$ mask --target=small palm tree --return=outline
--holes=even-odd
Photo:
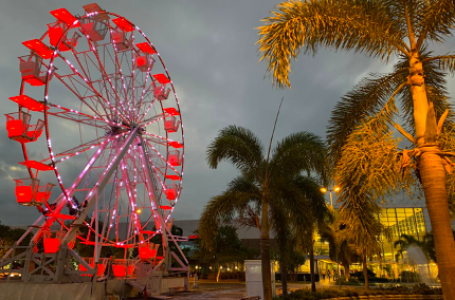
[[[383,226],[378,219],[377,216],[380,210],[379,206],[375,204],[369,199],[367,194],[360,194],[358,186],[350,187],[346,185],[343,188],[339,198],[341,203],[340,210],[341,223],[346,224],[346,229],[342,231],[343,236],[340,240],[345,240],[357,253],[361,257],[365,280],[365,288],[369,289],[367,262],[367,257],[371,257],[375,255],[381,258],[380,251],[380,245],[379,238],[382,231],[383,233]]]
[[[455,4],[452,0],[326,0],[300,1],[291,0],[280,3],[272,15],[264,20],[265,25],[259,28],[259,48],[268,64],[268,72],[279,87],[290,86],[289,76],[291,59],[295,59],[301,51],[313,55],[319,47],[355,51],[387,62],[394,56],[400,59],[391,74],[377,75],[363,81],[340,102],[333,114],[328,138],[332,157],[337,161],[351,134],[373,116],[381,123],[363,128],[363,133],[374,131],[376,140],[390,139],[388,125],[393,124],[412,144],[414,149],[401,152],[401,162],[396,159],[389,159],[387,170],[400,174],[400,169],[389,165],[406,167],[413,166],[417,178],[422,184],[435,238],[436,252],[438,256],[442,286],[446,299],[455,299],[455,260],[447,258],[455,252],[455,243],[451,237],[451,228],[446,180],[447,174],[452,172],[452,148],[444,148],[444,121],[449,114],[444,78],[445,72],[455,72],[455,57],[453,53],[435,55],[426,49],[430,45],[444,42],[451,35],[455,22]],[[367,184],[377,181],[395,188],[398,177],[385,176],[383,172],[372,177],[365,163],[363,167],[360,184],[367,191],[372,187]],[[394,122],[397,111],[394,98],[401,98],[403,110],[401,114],[410,133]],[[384,191],[382,184],[371,195],[373,200]],[[445,134],[451,145],[455,144],[453,134]],[[396,143],[387,143],[386,147],[397,147]],[[450,184],[450,191],[454,191],[455,184]]]
[[[250,130],[235,126],[229,126],[222,130],[213,142],[209,146],[207,152],[207,159],[210,167],[217,168],[220,161],[229,159],[242,174],[231,181],[226,191],[212,199],[205,208],[200,221],[199,230],[202,240],[203,247],[209,248],[218,227],[223,218],[235,216],[243,216],[247,212],[252,210],[261,216],[255,222],[261,232],[260,241],[264,295],[265,300],[272,300],[271,281],[270,250],[270,238],[269,233],[271,229],[280,234],[288,230],[287,224],[277,221],[293,219],[295,223],[304,226],[309,223],[304,216],[308,215],[304,200],[306,195],[302,188],[309,179],[301,175],[301,171],[312,172],[325,176],[325,145],[317,136],[307,132],[301,132],[289,135],[276,145],[272,152],[270,145],[268,152],[264,153],[262,145],[257,137]],[[270,217],[276,221],[271,223]]]
[[[409,247],[414,246],[415,246],[421,249],[423,248],[424,243],[415,238],[414,236],[410,235],[403,234],[400,239],[394,242],[394,248],[400,247],[399,248],[396,255],[395,256],[397,263],[401,256],[402,259],[403,257],[404,251],[406,251]]]
[[[348,282],[350,278],[350,264],[360,260],[360,258],[357,254],[353,246],[348,242],[347,238],[346,230],[346,226],[341,219],[340,214],[333,210],[333,222],[327,224],[321,228],[320,232],[321,238],[325,241],[329,243],[329,255],[332,261],[336,261],[341,263],[345,270],[345,280]]]
[[[297,226],[297,234],[299,238],[299,244],[305,249],[309,256],[310,264],[311,289],[314,293],[316,290],[316,285],[314,265],[315,260],[314,257],[314,246],[316,234],[316,231],[321,231],[321,229],[327,227],[327,224],[334,221],[319,187],[314,183],[306,188],[307,193],[306,197],[308,204],[305,218],[306,218],[308,225],[304,226]]]

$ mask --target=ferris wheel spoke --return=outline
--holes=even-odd
[[[149,94],[153,94],[153,98],[149,101],[146,101],[141,104],[145,107],[144,108],[143,113],[139,115],[141,116],[139,122],[139,123],[143,122],[144,119],[148,113],[155,103],[156,99],[156,98],[154,95],[154,90],[152,89],[153,90],[148,90],[144,98],[149,98]],[[152,84],[151,87],[154,88],[154,84]],[[147,103],[147,102],[149,102],[148,106]]]
[[[159,135],[147,132],[144,132],[146,138],[151,137],[151,138],[155,138],[155,142],[156,140],[160,140],[164,142],[163,146],[164,145],[168,145],[170,143],[168,142],[173,142],[173,140]]]
[[[87,96],[87,90],[90,90],[85,84],[78,80],[72,75],[76,75],[77,74],[66,75],[60,76],[59,74],[55,74],[56,78],[69,90],[85,105],[95,114],[100,118],[103,118],[103,115],[93,106],[89,104],[86,100],[86,99],[90,99],[90,96]],[[77,85],[80,85],[80,87],[84,88],[85,92],[84,95],[77,87]],[[105,113],[104,116],[108,116],[108,113],[104,110]]]
[[[46,103],[50,109],[47,111],[48,115],[51,115],[55,117],[65,119],[74,122],[106,130],[113,126],[127,128],[127,127],[121,124],[111,121],[105,117],[104,119],[98,116],[93,116],[86,113],[83,113],[76,110],[67,108],[60,105],[50,103]]]
[[[132,77],[131,80],[131,86],[132,84],[131,91],[130,89],[132,95],[131,97],[132,115],[133,116],[137,115],[136,114],[136,84],[135,86],[136,80],[136,73],[132,66],[130,67],[129,63],[128,66],[130,69],[129,71]],[[131,59],[133,65],[135,62],[135,51],[131,51]],[[133,36],[133,42],[134,40],[134,34]],[[137,120],[133,120],[136,122],[137,122]]]
[[[159,209],[160,205],[159,198],[157,194],[157,184],[159,183],[162,189],[162,190],[166,190],[163,183],[154,169],[152,164],[147,153],[148,153],[147,147],[145,145],[143,139],[141,141],[141,154],[140,156],[143,166],[146,166],[147,170],[145,173],[146,188],[148,193],[153,212],[154,220],[157,231],[163,231],[163,227],[165,227],[164,217],[163,213]]]
[[[167,146],[167,144],[165,140],[152,136],[144,136],[144,139],[148,142],[146,143],[151,142],[154,144],[165,146]]]
[[[74,156],[76,156],[90,150],[105,144],[107,139],[106,137],[100,137],[88,142],[68,150],[55,154],[56,159],[57,158],[61,157],[60,159],[56,161],[57,164],[69,159]]]
[[[143,105],[144,99],[145,98],[147,93],[149,93],[151,89],[155,86],[153,86],[153,81],[151,78],[152,82],[148,87],[147,83],[150,77],[151,79],[150,73],[153,67],[153,64],[154,60],[151,54],[149,60],[149,61],[145,77],[141,94],[141,97],[137,107],[138,115],[139,116],[140,116],[138,123],[143,122],[141,121],[145,116],[145,114],[141,116],[141,109]],[[153,99],[151,102],[154,103]]]
[[[118,52],[119,52],[117,48],[116,43],[113,43],[114,49],[115,62],[116,70],[120,75],[121,83],[122,88],[123,86],[124,99],[126,103],[127,107],[127,111],[129,115],[130,118],[132,118],[132,114],[129,103],[129,100],[125,79],[122,68],[122,64],[120,60],[119,61]],[[111,40],[115,40],[115,38],[113,35],[114,32],[112,27],[109,24],[109,29]],[[122,33],[121,31],[118,33]]]
[[[162,114],[159,114],[144,120],[141,122],[141,126],[145,128],[145,127],[161,120],[166,116],[164,113],[160,113]]]
[[[130,222],[134,222],[135,232],[136,235],[139,231],[140,229],[140,221],[138,215],[136,211],[136,196],[133,190],[132,191],[132,186],[134,189],[134,186],[135,182],[130,181],[128,173],[126,169],[126,165],[125,160],[122,160],[121,165],[122,172],[123,174],[122,176],[124,180],[124,185],[126,189],[129,196],[129,206],[130,204],[132,214],[132,218],[130,218]],[[128,230],[132,229],[131,228],[131,223],[128,227]],[[132,235],[128,231],[128,236]]]
[[[159,151],[151,144],[147,141],[148,146],[160,157],[161,161],[165,164],[162,168],[169,168],[175,172],[180,178],[182,175],[175,167],[171,165]]]
[[[99,196],[99,193],[104,190],[105,187],[111,177],[125,155],[131,144],[134,141],[137,134],[137,129],[133,129],[125,140],[116,152],[113,158],[108,165],[104,170],[103,174],[99,178],[99,179],[84,200],[85,205],[85,209],[81,212],[76,220],[73,224],[82,224],[89,212],[93,207],[95,203],[94,199]],[[64,241],[70,240],[74,235],[76,231],[72,230],[67,233],[64,239]],[[87,167],[83,170],[87,171],[89,169]]]
[[[104,65],[100,58],[97,47],[89,40],[91,39],[87,39],[89,46],[93,51],[93,53],[98,61],[99,69],[103,78],[102,80],[106,81],[107,80],[112,91],[114,92],[115,96],[116,103],[121,109],[124,114],[128,115],[128,112],[123,104],[122,99],[117,92],[117,91],[115,87],[112,83],[112,81],[110,77],[107,73]],[[112,109],[118,114],[118,109],[114,107],[112,107],[111,103],[107,102],[111,108]],[[128,120],[123,115],[119,115],[124,121],[128,123]]]
[[[117,109],[118,108],[113,107],[111,103],[96,89],[94,87],[90,81],[85,77],[73,66],[69,60],[65,59],[64,60],[67,64],[72,70],[75,74],[73,76],[75,75],[82,79],[85,83],[86,89],[91,92],[102,100],[101,102],[102,106],[104,109],[108,108],[108,109],[126,122],[129,122],[124,117],[122,114],[121,115]]]

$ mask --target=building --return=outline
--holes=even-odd
[[[369,268],[379,277],[390,279],[398,279],[403,271],[416,272],[422,274],[424,272],[426,277],[435,278],[437,275],[437,268],[436,264],[419,255],[412,257],[404,251],[404,257],[399,256],[400,248],[393,245],[398,240],[404,235],[412,236],[421,242],[425,234],[431,231],[431,226],[427,209],[423,202],[410,203],[409,201],[396,201],[383,206],[378,218],[384,226],[387,233],[380,237],[382,261],[376,258],[369,262]],[[321,277],[327,274],[344,274],[343,268],[329,258],[329,246],[328,242],[322,240],[320,236],[316,236],[314,248],[316,262],[315,269],[316,273]],[[244,246],[248,247],[259,248],[260,231],[256,228],[246,228],[242,227],[237,230],[238,236]],[[183,229],[183,235],[193,235],[198,225],[198,220],[186,220],[184,221],[174,221],[175,225]],[[305,264],[299,267],[298,272],[303,274],[310,273],[310,268],[308,260]],[[351,272],[363,270],[361,264],[353,264],[351,267]],[[278,265],[275,272],[279,273]]]

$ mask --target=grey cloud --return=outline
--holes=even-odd
[[[204,206],[210,198],[224,190],[228,182],[236,175],[236,171],[227,163],[221,164],[217,170],[209,169],[205,161],[206,147],[223,127],[232,124],[246,127],[258,134],[264,144],[268,143],[279,101],[284,95],[285,99],[277,130],[276,142],[291,133],[304,130],[313,132],[324,137],[331,110],[342,95],[349,90],[362,77],[371,72],[386,72],[391,68],[375,60],[352,54],[330,52],[321,50],[315,57],[300,56],[292,66],[292,90],[276,90],[267,78],[263,78],[267,66],[258,62],[259,56],[256,43],[258,37],[255,28],[261,25],[260,19],[266,17],[277,2],[256,0],[245,1],[197,0],[162,1],[142,0],[116,1],[104,0],[97,3],[107,10],[127,17],[142,29],[156,46],[164,60],[175,84],[180,101],[185,133],[185,166],[182,196],[174,213],[175,219],[198,219]],[[49,1],[16,0],[3,2],[0,14],[0,36],[4,42],[0,50],[0,91],[4,97],[1,105],[3,114],[17,109],[7,98],[18,94],[20,82],[17,57],[28,53],[20,42],[40,36],[53,18],[48,11],[65,6],[70,12],[82,14],[84,2],[67,0]],[[14,189],[7,176],[17,176],[9,168],[22,159],[19,152],[21,147],[6,138],[6,132],[3,127],[0,131],[1,175],[0,221],[10,224],[31,224],[37,216],[28,208],[19,207],[14,201]],[[449,52],[455,44],[451,43],[442,48],[441,53]]]

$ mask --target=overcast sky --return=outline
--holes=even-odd
[[[261,25],[261,19],[267,16],[277,2],[268,0],[177,0],[173,1],[143,0],[99,0],[99,5],[108,11],[123,15],[141,28],[157,47],[172,77],[179,97],[185,129],[185,173],[181,198],[174,212],[176,220],[198,219],[205,205],[211,197],[223,191],[236,172],[228,163],[222,163],[217,170],[209,169],[205,161],[206,147],[223,127],[233,124],[251,129],[267,144],[270,137],[274,119],[281,97],[285,98],[277,129],[276,141],[294,132],[310,131],[324,138],[331,110],[340,97],[369,72],[386,72],[389,68],[379,61],[352,54],[321,51],[314,57],[302,56],[292,65],[293,71],[291,78],[292,90],[276,90],[269,79],[264,77],[266,66],[258,62],[259,56],[255,43],[259,39],[255,28]],[[74,14],[83,14],[82,6],[90,2],[70,0],[49,1],[15,0],[1,0],[0,21],[0,92],[2,96],[1,108],[3,113],[13,112],[17,108],[7,97],[17,95],[20,87],[20,76],[17,57],[28,52],[21,42],[42,36],[46,28],[46,24],[55,21],[49,11],[64,7]],[[15,200],[13,178],[24,176],[24,169],[18,167],[17,162],[23,160],[19,145],[9,140],[4,126],[0,126],[0,221],[5,224],[16,225],[26,225],[34,221],[39,215],[33,207],[20,207]],[[438,54],[451,51],[454,45],[453,40],[443,46],[438,46]],[[450,91],[454,91],[452,78]]]

